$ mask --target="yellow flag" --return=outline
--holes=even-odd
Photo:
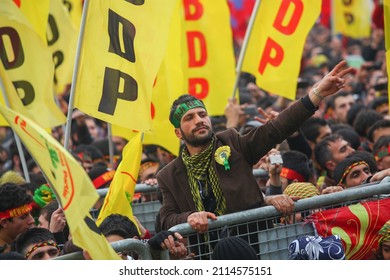
[[[114,136],[118,136],[123,138],[129,141],[130,140],[136,135],[134,134],[138,134],[138,131],[133,130],[126,128],[121,127],[116,125],[112,125],[112,135]]]
[[[321,10],[321,1],[315,0],[294,0],[284,1],[279,0],[275,1],[261,1],[260,5],[248,43],[248,47],[244,56],[242,71],[253,74],[256,78],[256,82],[258,86],[272,93],[294,100],[296,95],[297,84],[300,68],[300,62],[306,37],[319,15]]]
[[[51,135],[32,121],[24,116],[12,110],[0,105],[0,112],[9,123],[13,130],[19,137],[44,173],[48,181],[55,192],[64,211],[67,219],[74,244],[88,251],[93,259],[120,259],[99,230],[89,215],[89,211],[92,207],[99,197],[91,181],[85,171],[69,152],[64,149]]]
[[[333,1],[333,11],[334,33],[338,34],[339,33],[349,37],[358,39],[370,37],[371,30],[372,0],[355,0],[353,1]]]
[[[91,116],[116,125],[141,131],[146,131],[151,129],[150,107],[153,83],[166,50],[169,26],[176,0],[127,1],[123,0],[95,0],[87,2],[84,35],[80,48],[80,58],[78,62],[78,72],[75,87],[75,106],[83,112]]]
[[[73,23],[77,30],[78,31],[80,30],[80,26],[82,17],[83,4],[84,0],[62,0],[63,3],[66,7]]]
[[[47,38],[48,46],[52,53],[55,67],[55,71],[54,82],[56,93],[60,94],[64,92],[65,88],[72,82],[72,78],[77,45],[78,32],[72,22],[70,16],[62,2],[62,0],[50,0],[50,12],[49,14]]]
[[[19,0],[15,1],[24,15],[28,20],[35,31],[43,41],[46,44],[46,32],[47,24],[49,13],[50,0]]]
[[[54,101],[53,88],[53,80],[54,68],[51,54],[48,48],[31,27],[29,23],[15,4],[11,1],[0,1],[0,45],[5,47],[0,48],[0,56],[8,76],[13,83],[29,115],[36,123],[45,128],[49,128],[63,124],[67,120]]]
[[[99,225],[105,218],[111,214],[120,214],[128,217],[137,225],[134,219],[131,205],[139,172],[139,168],[141,163],[142,147],[141,133],[137,133],[125,146],[122,152],[122,160],[117,168],[113,179],[111,183],[107,194],[106,194],[104,202],[96,222]]]
[[[384,28],[385,34],[389,34],[390,30],[390,0],[385,0],[383,1],[384,17]],[[390,36],[385,36],[385,40],[386,58],[386,65],[390,65]],[[390,83],[388,83],[389,106],[390,108]]]
[[[180,145],[180,141],[174,133],[174,129],[169,120],[170,107],[176,98],[185,92],[183,88],[183,72],[181,66],[182,61],[180,40],[181,28],[180,11],[178,6],[173,15],[171,24],[167,51],[154,85],[152,95],[152,131],[144,134],[143,144],[153,144],[161,146],[170,151],[173,155],[178,156]]]
[[[235,75],[235,61],[233,47],[233,43],[229,8],[226,0],[194,0],[190,1],[183,1],[184,15],[184,23],[183,27],[184,37],[184,61],[185,91],[204,101],[210,115],[224,115],[224,110],[229,98],[231,97],[231,92],[234,85]]]
[[[16,111],[28,116],[28,113],[18,95],[14,86],[7,75],[7,74],[2,63],[0,61],[0,78],[5,92],[3,93],[1,87],[0,90],[0,102],[1,104],[11,108]],[[0,117],[0,125],[3,126],[9,126],[7,121],[1,116]],[[4,96],[5,96],[7,100],[4,100]]]

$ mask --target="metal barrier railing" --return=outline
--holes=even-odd
[[[136,184],[135,191],[135,193],[152,193],[157,191],[158,186],[156,185],[150,186],[152,185],[142,184]],[[263,169],[254,169],[253,171],[253,175],[257,178],[267,178],[268,176],[268,172]],[[102,189],[98,189],[96,190],[100,197],[105,197],[108,191],[108,188],[104,188]]]
[[[306,234],[315,235],[315,231],[312,225],[301,221],[280,222],[286,217],[282,217],[273,206],[267,206],[259,208],[220,216],[216,221],[209,220],[209,231],[206,237],[202,234],[198,234],[192,230],[188,223],[177,225],[168,230],[180,232],[187,240],[187,246],[190,252],[195,254],[195,259],[210,259],[213,246],[228,232],[233,235],[237,235],[247,239],[248,243],[254,247],[258,255],[262,259],[287,259],[288,251],[287,252],[288,244],[299,236]],[[367,199],[381,199],[380,195],[386,194],[390,194],[390,183],[386,182],[384,183],[368,184],[338,192],[309,198],[300,200],[295,203],[295,207],[294,214],[300,213],[309,214],[314,211],[330,207],[338,207],[355,203]]]
[[[169,259],[169,253],[167,250],[157,251],[151,249],[149,245],[145,242],[140,240],[130,238],[132,239],[126,239],[118,241],[111,243],[112,246],[115,252],[126,252],[127,255],[136,256],[135,259],[147,260],[158,259],[166,260]],[[82,252],[78,251],[64,255],[54,258],[54,260],[83,260],[84,258]]]
[[[152,201],[135,203],[133,205],[133,213],[144,227],[149,230],[152,234],[155,234],[155,220],[161,206],[161,203],[157,200]],[[137,184],[135,189],[135,193],[150,194],[156,192],[158,188],[157,184],[153,186],[145,184]],[[263,169],[254,169],[253,172],[254,176],[258,178],[268,178],[268,173]],[[100,197],[104,197],[108,191],[108,187],[103,189],[98,189],[97,191]],[[91,212],[92,217],[96,219],[97,217],[96,210]]]
[[[216,221],[209,221],[209,233],[210,239],[205,241],[203,236],[194,232],[188,223],[177,225],[169,230],[179,232],[186,238],[188,251],[195,253],[194,259],[209,259],[212,252],[212,245],[216,243],[222,236],[224,231],[229,231],[233,234],[247,238],[249,243],[256,248],[258,255],[261,259],[287,259],[288,252],[287,249],[289,243],[298,237],[305,234],[315,235],[315,231],[312,225],[301,221],[293,223],[281,223],[281,215],[272,205],[263,207],[220,216]],[[295,209],[294,213],[308,212],[329,207],[338,207],[343,205],[352,204],[365,199],[379,199],[385,194],[390,195],[390,182],[384,180],[380,183],[368,184],[338,192],[309,198],[300,200],[295,203]],[[169,254],[167,250],[161,251],[152,251],[148,244],[136,239],[125,239],[127,240],[118,241],[111,244],[116,252],[135,252],[141,260],[160,259],[169,259]],[[54,258],[60,260],[78,260],[83,259],[82,252],[76,252]]]

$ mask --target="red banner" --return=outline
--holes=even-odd
[[[360,203],[348,206],[326,210],[315,213],[308,217],[314,224],[317,231],[320,236],[326,237],[330,235],[339,235],[343,243],[345,249],[346,259],[357,260],[363,260],[370,259],[377,248],[378,244],[378,232],[381,228],[390,218],[390,198]]]

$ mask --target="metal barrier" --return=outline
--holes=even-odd
[[[247,239],[249,244],[254,247],[258,255],[262,259],[271,259],[284,260],[288,258],[288,246],[291,241],[302,235],[316,235],[315,230],[312,224],[301,221],[290,223],[281,223],[282,217],[273,206],[266,206],[260,208],[219,216],[217,221],[213,221],[209,220],[209,231],[206,237],[202,234],[198,234],[186,223],[174,226],[169,230],[179,232],[186,238],[189,251],[195,254],[195,259],[211,259],[212,249],[216,242],[224,236],[228,232],[233,235],[237,235]],[[319,210],[353,204],[368,199],[381,199],[381,195],[386,194],[390,194],[390,182],[369,184],[326,195],[322,195],[300,200],[295,203],[295,213],[306,215]]]
[[[154,201],[139,203],[133,204],[133,213],[145,228],[147,228],[152,235],[155,234],[155,225],[156,217],[159,212],[159,210],[161,207],[161,203],[157,200],[158,201]]]
[[[155,220],[161,206],[161,201],[155,200],[153,201],[143,202],[137,203],[133,203],[132,206],[133,213],[144,227],[149,230],[152,235],[155,234]],[[157,190],[157,186],[152,186],[144,184],[137,184],[135,190],[136,193],[149,194],[155,193]],[[108,191],[108,187],[103,189],[98,189],[97,191],[100,197],[105,197]],[[92,212],[92,217],[97,218],[97,215]]]
[[[132,205],[133,213],[144,227],[149,230],[150,234],[155,234],[155,220],[161,206],[161,204],[158,200],[154,200],[154,201],[135,203]],[[154,193],[157,191],[158,186],[152,186],[145,184],[137,184],[135,189],[135,193],[149,194]],[[263,169],[254,169],[253,172],[254,176],[258,178],[266,178],[269,174]],[[98,189],[97,191],[100,197],[105,197],[108,191],[108,187],[103,189]],[[96,219],[98,214],[91,212],[92,217]]]
[[[131,256],[135,259],[147,260],[158,259],[169,259],[169,252],[166,250],[158,251],[152,250],[148,244],[140,240],[136,239],[126,239],[111,243],[113,249],[117,252],[126,252],[127,255]],[[54,258],[54,260],[84,260],[83,253],[79,251],[64,255]]]

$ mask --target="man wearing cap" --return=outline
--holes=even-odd
[[[278,117],[252,130],[244,136],[239,135],[235,129],[228,129],[217,134],[212,131],[210,118],[202,101],[190,95],[183,95],[174,102],[171,109],[170,120],[174,127],[176,136],[183,141],[185,145],[180,156],[163,168],[157,175],[157,180],[163,196],[163,204],[160,210],[162,229],[168,229],[175,225],[188,222],[192,228],[198,232],[203,233],[208,230],[208,219],[216,220],[217,216],[267,205],[273,205],[284,215],[290,214],[294,207],[294,203],[288,196],[282,195],[263,197],[252,172],[252,166],[273,147],[281,142],[298,129],[301,124],[313,114],[324,97],[334,94],[344,86],[343,76],[350,72],[352,68],[345,68],[346,62],[341,62],[319,82],[315,86],[308,95],[293,104],[280,113]]]
[[[10,245],[16,238],[19,234],[34,226],[34,219],[30,213],[34,205],[33,198],[26,193],[25,189],[13,183],[7,183],[0,186],[0,253],[10,251]]]

